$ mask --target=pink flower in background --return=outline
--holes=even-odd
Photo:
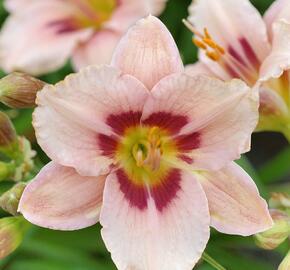
[[[189,9],[190,15],[188,19],[193,26],[193,32],[195,33],[194,42],[200,49],[198,63],[187,67],[187,73],[192,75],[199,74],[205,74],[217,77],[224,80],[235,78],[240,78],[253,87],[256,83],[260,84],[260,118],[257,130],[266,130],[282,132],[290,140],[290,29],[290,1],[286,0],[277,0],[269,9],[263,18],[248,0],[194,0]]]
[[[227,83],[201,76],[195,77],[186,75],[175,43],[167,29],[157,18],[150,16],[136,23],[119,43],[110,66],[88,67],[53,86],[46,86],[37,96],[38,107],[34,114],[34,125],[39,144],[52,160],[26,188],[20,201],[19,210],[29,222],[48,228],[64,230],[75,230],[90,226],[100,221],[102,227],[102,237],[118,269],[153,270],[191,270],[200,257],[209,239],[209,225],[221,232],[246,236],[265,230],[273,225],[265,202],[259,195],[257,188],[252,180],[233,160],[249,149],[250,136],[257,123],[257,96],[243,82],[236,80]]]
[[[31,0],[5,0],[5,5],[7,9],[11,14],[6,21],[0,34],[0,66],[5,72],[18,71],[24,71],[34,75],[38,75],[53,71],[63,66],[67,60],[71,57],[73,66],[77,70],[82,67],[92,64],[106,64],[110,62],[113,51],[121,37],[129,27],[137,20],[149,14],[159,15],[165,6],[166,0],[51,0],[47,1]]]

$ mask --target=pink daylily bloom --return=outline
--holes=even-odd
[[[38,106],[34,113],[34,125],[38,142],[52,160],[26,188],[20,201],[19,210],[27,220],[40,226],[62,230],[72,230],[87,227],[100,221],[102,227],[102,237],[118,269],[153,270],[190,270],[200,258],[209,238],[209,227],[212,226],[221,232],[247,236],[267,229],[273,225],[266,203],[260,196],[252,179],[233,161],[249,148],[249,138],[256,125],[258,116],[258,98],[245,83],[235,80],[227,83],[202,76],[194,77],[185,74],[177,48],[168,30],[156,17],[150,16],[137,22],[120,41],[110,66],[87,67],[54,86],[47,86],[39,92],[37,100]]]
[[[120,39],[127,29],[137,20],[149,14],[159,15],[164,8],[166,0],[51,0],[47,1],[29,0],[5,0],[4,3],[7,9],[11,14],[5,22],[0,34],[0,66],[7,72],[16,71],[23,71],[35,75],[39,75],[53,71],[63,66],[70,57],[73,65],[76,70],[91,64],[109,64],[114,50]]]
[[[281,132],[290,140],[290,51],[289,47],[290,39],[290,2],[287,0],[276,0],[266,13],[264,19],[252,5],[249,0],[194,0],[189,9],[190,15],[188,19],[192,26],[192,30],[195,34],[194,41],[199,48],[199,63],[187,66],[187,73],[192,75],[201,74],[206,74],[210,76],[214,76],[224,80],[235,78],[239,78],[245,81],[250,86],[259,86],[260,98],[260,118],[257,131],[277,131]]]

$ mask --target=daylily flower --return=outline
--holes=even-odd
[[[290,142],[290,52],[289,46],[290,42],[290,2],[287,0],[277,0],[269,9],[263,18],[248,0],[194,0],[189,9],[190,15],[186,24],[195,34],[193,41],[200,48],[199,53],[199,62],[193,65],[187,66],[187,73],[192,75],[197,74],[207,74],[225,80],[233,78],[240,78],[246,82],[251,86],[259,86],[260,98],[260,120],[256,131],[274,131],[283,132]]]
[[[149,14],[159,15],[164,8],[166,0],[51,0],[47,1],[29,0],[5,0],[4,4],[6,8],[11,14],[6,21],[0,34],[0,65],[6,72],[17,71],[23,71],[35,75],[39,75],[56,70],[64,65],[67,60],[71,57],[73,66],[76,70],[90,64],[109,64],[113,51],[121,37],[129,27],[137,20]]]
[[[233,160],[249,149],[249,139],[257,121],[257,96],[243,82],[236,80],[227,83],[201,76],[195,77],[186,75],[174,40],[164,25],[156,17],[151,16],[141,20],[129,30],[116,49],[110,66],[91,66],[53,86],[46,85],[38,94],[37,101],[38,105],[34,114],[34,125],[38,142],[52,160],[26,188],[20,201],[19,210],[31,223],[48,228],[64,230],[74,230],[92,225],[99,221],[102,226],[102,237],[118,269],[151,270],[190,270],[199,259],[209,238],[209,225],[224,233],[248,235],[263,231],[273,225],[265,201],[260,197],[254,182]]]

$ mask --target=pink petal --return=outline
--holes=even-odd
[[[199,177],[200,181],[208,199],[211,217],[211,225],[219,231],[224,233],[241,235],[246,236],[254,234],[268,229],[273,225],[271,217],[268,210],[267,204],[264,199],[260,197],[256,185],[247,173],[234,163],[231,163],[230,165],[218,171],[202,173]]]
[[[51,159],[64,166],[74,167],[81,175],[93,176],[108,173],[113,160],[107,149],[103,149],[104,145],[115,143],[117,138],[113,131],[117,129],[112,122],[115,115],[126,113],[138,114],[142,109],[148,94],[148,92],[142,84],[134,78],[129,75],[123,75],[118,71],[112,67],[96,67],[92,66],[82,70],[80,73],[68,76],[64,81],[59,83],[55,86],[47,86],[38,94],[37,101],[38,106],[34,114],[34,125],[38,142]],[[104,151],[109,155],[105,156]],[[104,141],[103,136],[107,136]]]
[[[103,190],[106,176],[92,177],[85,177],[81,176],[72,168],[61,166],[51,161],[49,164],[45,166],[32,182],[28,184],[21,198],[19,206],[19,210],[29,222],[43,227],[60,230],[74,230],[84,228],[92,225],[98,222],[100,210],[102,203]]]
[[[266,81],[272,78],[277,78],[281,76],[284,71],[290,69],[290,53],[289,49],[290,35],[290,23],[283,21],[279,21],[274,24],[273,29],[273,43],[272,50],[269,56],[264,61],[260,71],[260,81]]]
[[[152,16],[148,16],[148,17],[137,22],[128,32],[125,37],[122,38],[113,56],[112,64],[120,69],[125,73],[130,74],[142,81],[147,88],[150,89],[162,78],[170,74],[183,71],[183,65],[176,45],[170,33],[160,20]]]
[[[40,1],[37,0],[4,0],[4,3],[5,9],[9,11],[10,12],[15,12],[23,10],[23,9],[28,7],[32,4],[33,4]]]
[[[64,1],[53,0],[49,1],[39,1],[35,2],[29,6],[10,15],[4,24],[0,36],[0,65],[6,72],[10,72],[14,70],[21,70],[32,74],[37,75],[49,72],[61,67],[67,60],[76,46],[78,42],[84,41],[88,39],[92,32],[90,29],[78,30],[71,25],[69,20],[74,17],[77,11],[74,6]]]
[[[268,29],[268,33],[272,40],[272,38],[273,33],[272,29],[274,22],[283,18],[289,20],[290,18],[290,5],[289,0],[275,0],[265,13],[264,18],[264,20],[266,24]]]
[[[121,34],[108,30],[104,30],[96,33],[93,36],[90,40],[84,43],[79,45],[76,49],[73,54],[72,62],[75,70],[78,70],[89,65],[98,64],[109,64],[111,60],[114,51],[121,37]]]
[[[218,169],[224,166],[229,162],[235,159],[239,158],[240,154],[249,150],[249,139],[257,123],[258,117],[258,102],[257,94],[239,80],[235,80],[226,83],[217,79],[201,76],[192,77],[187,75],[173,74],[160,81],[152,90],[152,95],[145,104],[142,119],[143,122],[152,115],[158,112],[169,113],[185,117],[187,122],[183,127],[176,138],[181,147],[187,157],[193,160],[193,167],[200,169]],[[180,123],[176,121],[172,123]]]
[[[170,203],[161,209],[158,206],[158,202],[163,200],[171,190],[171,183],[166,183],[170,186],[164,189],[158,196],[146,193],[148,195],[145,199],[146,205],[142,208],[138,204],[134,204],[135,200],[134,197],[130,197],[131,192],[116,174],[109,175],[105,187],[103,204],[100,217],[100,222],[103,227],[102,232],[102,236],[108,249],[112,253],[112,258],[118,269],[123,270],[127,269],[150,270],[164,270],[191,269],[201,256],[209,237],[209,216],[206,198],[199,184],[192,175],[182,171],[180,174],[180,184],[178,192]]]
[[[214,73],[213,74],[209,68],[208,70],[208,68],[205,64],[201,62],[199,62],[185,66],[185,73],[191,76],[202,75],[212,76],[217,77]]]
[[[118,31],[122,31],[127,30],[127,28],[131,26],[138,20],[150,14],[158,16],[162,12],[165,7],[167,0],[120,0],[118,7],[114,12],[111,17],[109,21],[105,23],[105,28],[113,29]]]
[[[270,46],[268,40],[266,27],[260,14],[251,4],[249,0],[195,0],[189,8],[189,20],[201,33],[206,28],[214,41],[222,47],[227,53],[221,57],[226,60],[226,64],[221,65],[211,60],[205,54],[202,50],[200,59],[205,63],[212,72],[216,73],[222,78],[226,80],[230,78],[238,78],[243,77],[244,80],[254,83],[251,72],[255,74],[259,67],[259,65],[269,52]],[[251,29],[251,31],[245,31],[245,29]]]

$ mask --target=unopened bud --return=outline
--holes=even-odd
[[[12,108],[29,108],[35,106],[36,93],[43,88],[45,84],[44,82],[33,77],[27,74],[19,72],[14,72],[4,77],[0,81],[0,101],[6,105]]]
[[[285,213],[281,211],[277,210],[270,210],[270,213],[272,218],[274,222],[274,224],[272,228],[264,232],[255,235],[256,240],[256,244],[260,247],[266,249],[273,249],[280,245],[290,234],[290,221],[289,216]]]
[[[283,193],[272,193],[271,196],[269,203],[270,207],[274,208],[285,209],[289,208],[290,210],[290,195]]]
[[[19,203],[21,197],[25,187],[26,187],[26,184],[22,182],[19,182],[13,187],[2,195],[0,198],[0,207],[4,210],[12,215],[16,216]]]
[[[1,152],[11,158],[14,158],[14,152],[17,151],[18,147],[18,143],[17,136],[16,132],[12,123],[8,116],[4,113],[0,111],[0,152]]]
[[[290,250],[289,250],[286,256],[281,263],[278,268],[278,270],[289,270],[290,268]]]
[[[26,231],[29,227],[29,225],[27,221],[25,221],[23,217],[6,217],[8,218],[4,218],[0,219],[0,259],[2,259],[7,256],[15,250],[21,243],[24,235]]]

